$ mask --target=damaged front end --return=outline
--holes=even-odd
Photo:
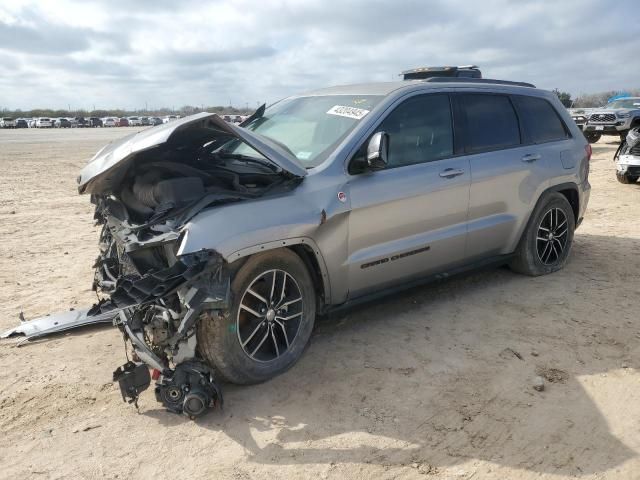
[[[168,410],[194,418],[223,403],[221,392],[215,380],[213,367],[200,356],[196,329],[201,318],[212,319],[212,310],[222,314],[230,308],[231,268],[226,259],[214,248],[216,236],[224,233],[220,227],[212,228],[196,218],[201,212],[239,202],[250,202],[266,196],[284,194],[297,187],[307,171],[285,146],[247,129],[227,123],[215,114],[201,113],[131,135],[106,146],[89,161],[78,178],[79,192],[89,194],[95,207],[95,219],[101,230],[93,286],[99,298],[99,302],[89,309],[61,313],[32,320],[1,334],[2,338],[22,333],[29,340],[81,326],[112,321],[122,332],[127,348],[127,362],[113,372],[113,379],[119,383],[123,399],[137,405],[138,396],[155,380],[156,397]],[[199,230],[200,247],[185,247],[191,227]],[[248,121],[259,121],[265,109],[261,107]]]
[[[196,323],[204,309],[224,309],[228,306],[229,288],[229,277],[223,260],[213,252],[204,251],[179,257],[167,268],[152,269],[141,275],[131,273],[131,264],[125,263],[128,274],[117,276],[115,282],[109,277],[102,276],[105,270],[102,256],[99,262],[103,267],[96,269],[96,288],[104,293],[100,287],[106,283],[112,289],[110,295],[93,307],[101,314],[112,309],[118,312],[113,323],[121,330],[132,359],[116,370],[113,377],[120,384],[123,400],[137,404],[138,397],[150,384],[150,367],[156,382],[156,398],[169,410],[178,413],[184,413],[192,418],[202,414],[209,408],[222,405],[222,395],[211,370],[197,355]],[[122,258],[130,258],[130,254],[123,254]]]
[[[93,287],[101,299],[88,313],[97,317],[113,313],[114,323],[122,332],[132,357],[114,372],[114,381],[118,381],[124,400],[137,404],[138,396],[155,380],[156,398],[170,411],[196,417],[208,409],[222,404],[222,395],[211,368],[199,356],[196,332],[197,323],[205,311],[223,311],[230,306],[230,269],[224,258],[213,249],[184,253],[180,248],[183,239],[188,233],[186,225],[202,211],[234,202],[248,201],[294,188],[307,172],[285,148],[264,137],[225,122],[216,115],[200,114],[150,129],[107,146],[90,161],[79,177],[79,192],[91,194],[97,224],[101,225],[100,254],[96,260]],[[255,154],[235,153],[241,143],[249,146]]]

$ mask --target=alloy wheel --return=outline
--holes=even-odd
[[[252,281],[243,293],[238,310],[236,322],[238,340],[244,352],[253,360],[261,362],[267,362],[275,360],[287,352],[297,335],[303,318],[303,309],[304,305],[301,291],[295,279],[289,274],[283,270],[276,269],[263,272]]]
[[[536,242],[536,249],[539,260],[545,265],[552,265],[559,261],[567,245],[568,233],[568,220],[564,211],[560,208],[551,208],[543,217],[538,227]]]

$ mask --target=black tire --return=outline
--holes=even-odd
[[[210,364],[223,380],[237,384],[251,384],[263,382],[282,373],[291,367],[301,356],[308,342],[313,329],[316,312],[316,294],[312,278],[304,263],[292,250],[281,249],[262,253],[249,258],[236,273],[231,284],[231,308],[227,311],[206,311],[200,319],[197,334],[199,353]],[[261,305],[258,299],[247,293],[248,288],[259,290],[264,299],[270,295],[263,288],[268,286],[268,280],[263,280],[273,271],[286,272],[295,282],[290,284],[288,298],[292,291],[298,291],[302,299],[302,305],[294,305],[291,312],[300,319],[294,334],[286,332],[293,324],[271,320],[275,337],[269,338],[269,347],[265,341],[261,351],[271,349],[272,353],[278,351],[278,357],[270,359],[268,354],[261,359],[250,357],[250,352],[246,352],[240,339],[243,334],[249,350],[253,349],[263,333],[269,332],[269,321],[266,315],[260,319],[239,308],[244,295]],[[290,345],[281,353],[277,346],[280,341],[280,350],[286,341]],[[281,274],[277,279],[279,289],[285,275]],[[253,338],[245,332],[258,331]]]
[[[510,264],[511,269],[516,272],[532,276],[537,276],[552,273],[564,267],[571,250],[575,227],[575,217],[572,207],[562,194],[554,192],[545,195],[538,203],[523,234],[515,253],[515,257]],[[539,234],[545,235],[543,228],[548,225],[549,214],[553,215],[556,211],[556,219],[561,215],[566,219],[566,237],[557,235],[555,239],[547,237],[540,239]],[[556,220],[556,225],[561,227],[555,233],[562,233],[561,220]],[[548,253],[545,249],[550,244],[552,248]],[[554,254],[563,247],[558,255]]]
[[[584,132],[584,134],[585,138],[589,141],[587,142],[591,144],[598,142],[600,139],[602,135],[600,133],[592,132]]]
[[[627,173],[623,173],[618,171],[616,171],[616,177],[619,182],[623,184],[632,184],[637,182],[638,178],[637,176],[628,175]]]

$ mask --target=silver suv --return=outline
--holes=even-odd
[[[388,292],[488,264],[509,264],[514,271],[530,275],[548,274],[565,266],[576,226],[580,224],[588,202],[590,146],[555,95],[523,84],[486,80],[434,79],[335,87],[287,98],[255,113],[239,127],[214,114],[202,113],[140,132],[105,147],[85,166],[78,180],[80,193],[91,193],[98,221],[103,225],[94,286],[104,297],[91,314],[112,312],[134,351],[134,360],[115,372],[125,397],[133,399],[149,384],[146,364],[156,371],[156,395],[168,408],[195,416],[217,401],[219,393],[212,375],[240,385],[264,381],[286,370],[298,360],[308,342],[317,316]]]

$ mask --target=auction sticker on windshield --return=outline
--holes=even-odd
[[[345,117],[359,120],[369,113],[369,110],[353,107],[347,106],[335,105],[325,113],[332,115],[335,115]]]

